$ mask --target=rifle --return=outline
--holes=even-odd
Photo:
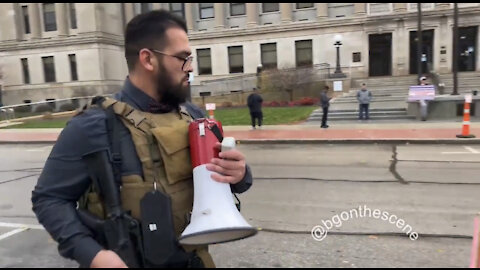
[[[114,251],[125,263],[129,267],[139,268],[143,266],[143,262],[141,232],[141,224],[122,209],[120,195],[119,187],[115,181],[112,168],[106,151],[101,151],[83,156],[88,165],[89,172],[95,186],[100,193],[104,200],[107,215],[107,219],[103,220],[82,209],[78,209],[78,214],[83,223],[92,230],[97,241],[107,249]]]

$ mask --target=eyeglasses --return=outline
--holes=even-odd
[[[188,71],[190,67],[194,57],[192,56],[188,56],[184,58],[179,56],[166,54],[166,53],[154,49],[150,49],[151,51],[164,55],[177,58],[178,59],[184,61],[183,65],[182,66],[182,71]]]

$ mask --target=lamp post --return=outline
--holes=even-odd
[[[458,90],[458,55],[459,54],[458,49],[458,8],[457,3],[454,3],[454,11],[453,38],[453,45],[452,47],[453,55],[452,59],[453,65],[452,69],[453,73],[453,91],[450,95],[459,95]]]
[[[334,74],[333,73],[331,77],[336,78],[346,77],[347,76],[343,73],[342,73],[340,65],[340,51],[339,51],[341,44],[342,46],[341,40],[342,42],[342,36],[338,34],[334,36],[335,41],[334,45],[336,48],[336,53],[337,51],[336,58],[336,68]]]

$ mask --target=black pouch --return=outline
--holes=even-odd
[[[167,195],[156,190],[145,194],[140,203],[141,210],[142,230],[145,267],[183,267],[188,265],[189,258],[187,253],[178,245],[174,231],[173,219],[171,211],[171,200]]]

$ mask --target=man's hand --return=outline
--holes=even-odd
[[[217,173],[212,174],[212,179],[216,181],[226,183],[235,184],[239,182],[244,178],[246,169],[245,157],[241,152],[235,149],[227,151],[218,153],[220,158],[213,158],[211,162],[205,166],[210,171]],[[220,150],[221,148],[221,143],[217,142],[215,147]]]
[[[97,254],[92,261],[90,268],[128,268],[127,266],[119,256],[114,252],[110,250],[101,250],[101,251],[97,253]]]

